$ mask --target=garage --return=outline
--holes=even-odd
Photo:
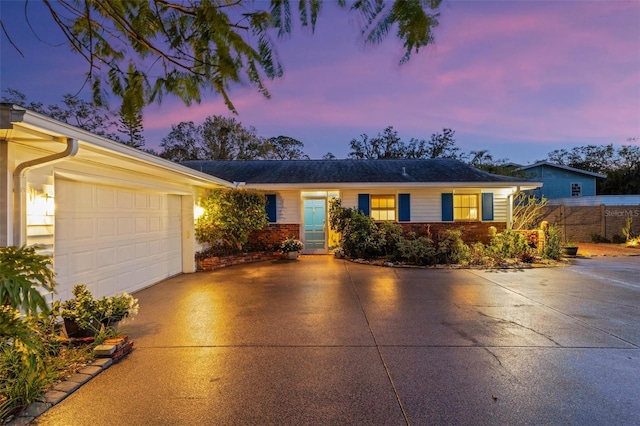
[[[96,297],[122,292],[132,292],[182,272],[181,221],[181,196],[140,189],[135,189],[55,178],[55,267],[59,299],[64,300],[70,297],[73,284],[86,284]]]
[[[198,248],[195,238],[194,209],[200,199],[211,189],[235,187],[232,183],[58,121],[16,105],[2,104],[0,108],[0,246],[36,245],[41,254],[52,256],[56,278],[56,294],[51,295],[51,301],[71,299],[74,284],[86,284],[95,297],[109,296],[119,292],[133,292],[179,274],[196,272],[195,253]]]

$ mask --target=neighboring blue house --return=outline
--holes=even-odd
[[[550,163],[545,161],[541,161],[534,164],[520,167],[519,170],[523,171],[527,179],[529,179],[543,182],[543,187],[535,190],[536,195],[543,196],[548,199],[590,196],[596,196],[596,178],[605,179],[606,175],[587,171],[566,166]]]

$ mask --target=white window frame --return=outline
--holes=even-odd
[[[582,183],[580,182],[572,182],[570,185],[570,193],[571,197],[578,197],[582,196]]]
[[[469,193],[465,194],[453,194],[453,217],[454,221],[458,221],[473,222],[480,221],[481,204],[480,195],[479,193]],[[473,204],[469,202],[473,200]]]
[[[370,216],[377,222],[393,222],[397,221],[397,202],[396,195],[392,194],[370,194]],[[380,206],[374,207],[374,198],[377,198],[378,200],[383,199],[386,203],[391,200],[394,204],[391,206],[386,205],[381,208]]]

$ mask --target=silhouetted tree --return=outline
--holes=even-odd
[[[290,137],[280,135],[282,136],[268,138],[265,142],[265,146],[266,150],[265,155],[266,159],[288,160],[303,159],[309,159],[309,156],[305,154],[302,150],[304,146],[302,142]]]
[[[42,103],[28,101],[25,95],[17,90],[11,89],[7,89],[3,92],[7,93],[1,98],[2,102],[16,104],[63,122],[73,125],[89,132],[115,140],[119,140],[116,134],[111,131],[116,125],[113,119],[113,114],[109,109],[104,106],[99,106],[93,103],[82,100],[71,94],[67,94],[63,96],[62,105],[55,104],[51,104],[45,107]]]
[[[159,156],[175,161],[198,160],[247,160],[270,159],[303,159],[308,157],[302,150],[304,144],[296,139],[286,136],[280,136],[266,139],[257,135],[255,127],[245,127],[233,117],[229,118],[221,116],[208,116],[201,125],[196,125],[192,122],[183,122],[173,126],[171,131],[161,142],[162,151]]]
[[[272,0],[268,2],[224,1],[168,1],[57,0],[44,2],[72,49],[86,59],[88,66],[87,78],[93,89],[95,104],[100,105],[106,88],[127,102],[143,105],[156,101],[169,94],[179,97],[188,105],[200,101],[202,92],[212,90],[222,95],[229,109],[235,111],[228,92],[229,88],[239,82],[249,83],[266,97],[270,96],[263,80],[280,77],[283,73],[271,35],[286,36],[291,33],[292,14],[290,0]],[[405,53],[400,62],[408,60],[413,52],[433,42],[433,30],[438,24],[438,10],[441,0],[418,1],[414,0],[368,0],[353,2],[341,0],[335,4],[360,16],[362,24],[361,34],[366,44],[380,43],[396,28],[396,36],[402,41]],[[323,0],[298,0],[296,4],[301,25],[314,29]],[[131,73],[139,75],[143,91],[126,83]],[[4,24],[7,17],[2,14],[3,31],[9,37]],[[10,37],[9,43],[18,48]]]

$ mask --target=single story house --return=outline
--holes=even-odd
[[[181,163],[198,171],[230,181],[235,185],[264,191],[268,200],[267,207],[270,226],[271,240],[283,239],[289,236],[299,236],[305,244],[305,253],[326,253],[336,245],[338,238],[327,225],[328,201],[334,197],[340,198],[344,207],[355,207],[379,221],[392,221],[400,223],[405,231],[423,232],[428,225],[433,234],[447,228],[463,228],[468,241],[487,241],[488,229],[492,225],[501,230],[510,225],[512,218],[513,195],[520,190],[529,190],[539,187],[541,183],[505,176],[490,174],[453,159],[398,159],[394,160],[282,160],[238,161],[190,161]]]
[[[178,274],[195,272],[194,212],[200,199],[211,189],[241,187],[260,189],[266,194],[270,227],[264,232],[274,239],[297,236],[305,242],[308,253],[327,253],[338,240],[327,227],[327,208],[330,197],[341,197],[343,206],[355,206],[379,220],[398,221],[408,230],[422,230],[426,224],[433,227],[464,226],[466,231],[485,237],[489,226],[503,228],[511,222],[513,195],[519,190],[530,190],[542,185],[538,182],[488,174],[453,160],[342,160],[195,162],[177,164],[96,135],[12,104],[0,104],[0,246],[38,245],[44,252],[52,255],[58,285],[56,299],[70,299],[73,285],[83,283],[98,297],[124,291],[132,292]]]
[[[542,187],[535,191],[536,196],[542,196],[550,200],[557,198],[592,196],[596,196],[596,178],[605,179],[606,175],[587,171],[567,166],[555,164],[545,161],[541,161],[531,165],[521,166],[518,170],[524,172],[525,178],[540,181],[544,184]]]

